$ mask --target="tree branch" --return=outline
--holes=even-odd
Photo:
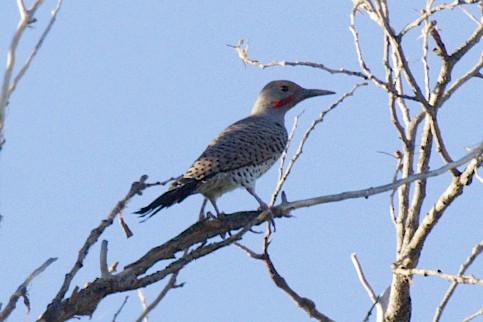
[[[12,94],[21,78],[23,77],[30,65],[30,64],[45,40],[52,26],[56,20],[56,16],[60,9],[62,4],[62,0],[58,0],[56,8],[51,12],[51,18],[48,24],[44,30],[42,34],[37,43],[32,50],[23,66],[12,82],[9,87],[9,96]]]
[[[15,308],[17,302],[20,297],[27,299],[27,288],[31,281],[39,275],[51,264],[57,260],[57,258],[50,258],[46,261],[39,267],[30,274],[26,279],[17,289],[11,296],[6,306],[0,313],[0,321],[5,321]],[[30,311],[30,307],[28,307],[28,311]],[[28,303],[28,301],[25,302]]]
[[[254,252],[248,248],[238,243],[236,245],[246,252],[251,258],[263,261],[265,264],[272,280],[275,284],[278,287],[286,293],[291,299],[295,301],[297,305],[311,317],[321,322],[334,322],[326,316],[316,309],[315,303],[311,300],[307,298],[302,297],[291,288],[283,277],[279,274],[274,265],[268,253],[268,247],[270,243],[268,239],[270,235],[266,235],[264,239],[263,251],[261,255]]]
[[[413,275],[430,276],[434,276],[439,277],[446,280],[460,284],[474,284],[483,285],[483,280],[475,277],[471,275],[460,275],[462,274],[455,275],[451,275],[443,273],[439,270],[431,270],[421,269],[413,268],[415,269],[410,269],[394,268],[394,273],[410,277]]]
[[[212,253],[237,241],[255,225],[258,225],[272,218],[281,218],[286,216],[290,210],[313,205],[359,197],[365,197],[390,190],[418,179],[439,175],[472,159],[483,151],[483,142],[476,149],[461,159],[445,166],[437,170],[408,177],[387,185],[364,190],[291,202],[283,200],[282,204],[267,211],[260,212],[256,211],[235,213],[211,220],[206,219],[193,225],[179,235],[160,246],[153,248],[141,258],[135,262],[126,266],[123,271],[108,278],[98,278],[79,291],[77,287],[68,299],[60,301],[55,298],[41,317],[40,321],[56,321],[69,319],[75,315],[91,315],[101,300],[106,296],[114,293],[132,290],[152,284],[181,269],[193,261],[206,255]],[[107,226],[111,224],[115,216],[125,205],[126,201],[140,189],[135,186],[146,186],[143,182],[135,183],[125,199],[118,203],[109,216],[97,229],[93,230],[79,254],[79,258],[71,273],[67,274],[66,279],[60,293],[65,294],[67,288],[82,262],[88,249]],[[186,249],[198,243],[202,245],[191,251],[185,256],[175,260],[161,270],[146,276],[141,276],[156,263],[164,259],[174,259],[177,253]],[[240,230],[228,238],[218,242],[208,244],[208,240],[235,230]]]
[[[468,322],[472,320],[481,315],[483,315],[483,308],[479,310],[473,314],[465,318],[462,322]]]
[[[419,18],[408,24],[404,27],[398,35],[400,37],[404,36],[408,32],[412,29],[420,25],[424,21],[436,13],[443,10],[451,10],[461,5],[477,4],[480,0],[456,0],[449,4],[442,4],[438,6],[422,12]]]
[[[179,270],[175,272],[174,272],[166,285],[160,293],[151,304],[146,307],[145,309],[136,320],[136,322],[140,322],[144,319],[148,317],[146,316],[158,305],[171,289],[182,287],[185,284],[176,284],[177,278],[179,274],[180,270]],[[186,256],[187,252],[186,250],[183,256],[183,257]]]
[[[481,158],[481,153],[480,156],[474,159],[467,165],[465,169],[459,177],[454,179],[443,194],[439,198],[424,218],[415,233],[410,243],[400,258],[408,259],[410,258],[413,263],[416,264],[425,241],[429,234],[450,204],[462,193],[465,186],[470,184],[475,172],[476,168],[480,166],[481,162],[478,158]]]
[[[392,190],[401,186],[415,181],[440,175],[467,162],[479,156],[483,150],[483,141],[474,150],[457,161],[447,164],[439,169],[423,173],[419,173],[396,181],[392,183],[384,185],[361,190],[346,192],[338,194],[318,197],[302,200],[287,203],[283,208],[287,210],[302,208],[324,203],[332,202],[363,197],[368,198],[369,196]],[[477,163],[476,158],[470,165],[472,166],[473,170]]]
[[[441,302],[436,309],[435,314],[432,321],[437,322],[439,321],[444,309],[455,290],[459,282],[453,281],[443,297]],[[459,272],[458,270],[457,276],[464,274],[469,267],[474,261],[483,251],[483,240],[473,248],[470,254],[464,263],[460,267]]]
[[[292,167],[299,157],[303,152],[303,148],[308,138],[311,133],[319,123],[323,122],[325,115],[334,109],[348,97],[353,95],[354,93],[359,87],[368,85],[366,83],[360,83],[355,85],[350,91],[344,94],[334,103],[325,110],[321,112],[318,118],[312,122],[310,126],[306,131],[303,136],[300,142],[296,152],[290,160],[288,165],[285,171],[280,179],[278,180],[277,185],[272,196],[272,205],[291,171]]]
[[[111,211],[109,215],[100,223],[98,227],[92,230],[79,252],[78,257],[71,271],[66,275],[63,283],[53,302],[56,303],[60,303],[64,297],[70,286],[70,284],[78,271],[82,268],[84,259],[85,259],[91,247],[95,244],[102,233],[112,224],[115,217],[125,208],[127,203],[134,195],[138,194],[150,185],[145,183],[148,177],[144,174],[139,181],[133,183],[130,190],[124,198],[116,204],[116,205]]]
[[[27,26],[35,21],[34,16],[37,10],[43,2],[43,0],[35,0],[31,7],[27,10],[23,1],[24,0],[17,0],[17,5],[18,5],[21,18],[8,49],[7,56],[7,62],[0,93],[0,150],[5,140],[3,133],[5,118],[6,107],[7,107],[9,98],[14,89],[16,84],[25,73],[29,66],[31,61],[40,47],[55,20],[55,17],[60,7],[62,0],[59,1],[55,10],[53,11],[51,20],[46,28],[39,41],[32,51],[24,66],[11,84],[11,80],[16,58],[16,50],[24,31]]]
[[[302,66],[315,68],[323,70],[332,74],[344,74],[350,76],[354,76],[362,78],[367,80],[369,78],[362,73],[355,71],[347,70],[342,68],[338,69],[329,68],[324,65],[319,63],[307,62],[296,61],[292,62],[286,61],[273,61],[269,63],[262,63],[257,60],[255,60],[248,58],[248,52],[249,46],[247,41],[245,47],[242,47],[244,43],[244,39],[240,39],[237,45],[227,45],[230,47],[235,49],[239,57],[245,65],[248,64],[256,66],[263,69],[270,67],[281,66]]]

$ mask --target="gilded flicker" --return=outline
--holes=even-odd
[[[287,111],[303,100],[312,97],[333,94],[331,91],[315,89],[305,89],[290,81],[281,80],[268,83],[259,94],[249,116],[229,126],[218,135],[188,170],[185,174],[173,182],[167,191],[147,206],[135,212],[143,217],[154,215],[162,209],[181,202],[190,195],[200,193],[211,202],[217,214],[221,215],[216,203],[218,197],[236,188],[243,187],[256,198],[263,209],[267,207],[255,192],[255,183],[280,157],[287,144],[287,131],[284,124],[284,117]]]

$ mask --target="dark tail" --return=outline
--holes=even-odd
[[[163,209],[168,207],[176,203],[180,203],[189,196],[195,193],[200,181],[193,179],[188,179],[180,185],[169,190],[153,201],[152,203],[136,212],[135,213],[140,215],[140,217],[147,217],[143,221],[147,220]]]

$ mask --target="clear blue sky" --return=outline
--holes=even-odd
[[[264,61],[278,59],[320,62],[334,68],[358,69],[348,24],[351,1],[307,1],[240,1],[232,2],[144,1],[125,3],[116,2],[66,1],[46,42],[10,100],[6,124],[6,144],[0,155],[0,213],[5,217],[0,226],[0,300],[3,304],[30,272],[51,256],[60,258],[29,286],[33,321],[55,295],[90,230],[100,222],[142,174],[148,174],[154,182],[182,174],[218,132],[231,123],[247,115],[260,89],[272,79],[290,79],[307,88],[321,88],[341,93],[350,90],[357,79],[302,67],[271,68],[264,70],[242,64],[228,44],[236,44],[241,37],[250,41],[250,57]],[[371,304],[354,271],[349,255],[355,251],[376,294],[382,292],[391,282],[390,266],[395,257],[395,236],[388,209],[388,193],[368,198],[323,205],[293,212],[296,218],[279,220],[270,250],[275,266],[297,292],[314,300],[319,310],[337,321],[362,321]],[[385,93],[371,85],[332,112],[311,136],[284,189],[291,200],[355,190],[388,183],[393,175],[395,160],[379,151],[392,153],[401,147],[388,115]],[[235,246],[195,262],[179,274],[179,282],[187,282],[182,289],[172,290],[152,315],[151,321],[309,321],[309,317],[272,283],[264,265],[249,258]],[[419,266],[455,274],[473,246],[482,240],[482,185],[476,181],[451,207],[428,239]],[[109,240],[109,261],[119,261],[121,267],[170,238],[196,221],[202,198],[196,195],[141,225],[131,212],[150,202],[165,189],[151,188],[143,196],[134,198],[124,215],[135,236],[127,241],[117,223],[102,237]],[[480,142],[483,137],[481,111],[481,82],[472,81],[441,110],[441,126],[449,151],[457,159],[466,153],[465,148]],[[429,321],[449,284],[439,279],[415,277],[412,290],[413,321]],[[481,308],[483,293],[481,286],[459,286],[445,311],[443,321],[458,321]],[[468,35],[475,25],[458,9],[439,25],[449,49],[454,49],[461,34]],[[7,45],[19,19],[15,1],[2,1],[0,8],[0,63],[5,62]],[[294,116],[303,111],[296,142],[312,119],[335,100],[335,96],[306,100],[286,116],[290,125]],[[359,19],[363,46],[375,72],[379,72],[380,34],[367,17]],[[39,11],[37,23],[27,30],[20,46],[18,63],[22,61],[47,22],[56,1],[48,0]],[[227,213],[257,207],[256,201],[243,190],[223,196],[217,205]],[[81,287],[99,275],[99,246],[94,247],[74,282]],[[127,294],[121,294],[102,301],[91,321],[110,321]],[[447,175],[430,180],[428,198],[423,208],[428,209],[452,179]],[[417,16],[418,3],[409,6],[395,6],[392,17],[397,27]],[[276,182],[277,170],[273,169],[257,182],[257,193],[268,201]],[[142,310],[134,291],[118,321],[132,321]],[[242,242],[259,251],[263,236],[248,234]],[[418,48],[409,51],[409,62],[422,70]],[[164,286],[164,282],[144,290],[149,302]],[[10,321],[22,321],[26,309],[20,302]],[[482,278],[483,264],[481,257],[468,272]],[[411,33],[406,41],[421,44],[418,33]],[[442,160],[435,154],[431,168],[442,166]]]

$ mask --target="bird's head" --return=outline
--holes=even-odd
[[[273,81],[267,84],[262,90],[258,96],[256,101],[252,109],[251,115],[268,116],[283,120],[285,113],[290,109],[300,102],[308,98],[318,96],[334,94],[332,91],[317,89],[305,89],[293,82],[285,80],[279,80],[277,81]]]

